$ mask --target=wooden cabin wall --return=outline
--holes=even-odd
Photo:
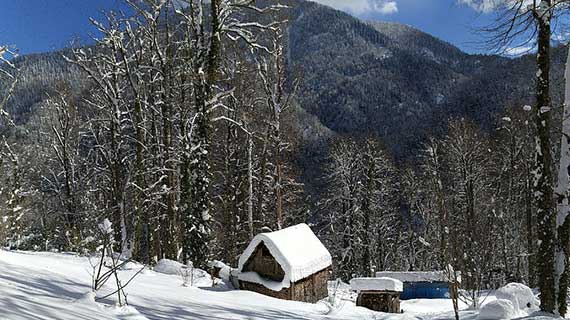
[[[245,290],[252,291],[269,296],[281,299],[299,301],[311,303],[315,303],[328,296],[328,282],[331,268],[329,267],[312,275],[302,280],[291,284],[290,288],[285,288],[280,291],[274,291],[269,289],[262,285],[244,281],[240,281],[240,289]]]
[[[365,291],[359,293],[356,304],[357,306],[361,306],[375,311],[390,313],[401,313],[399,294],[399,292],[379,291]]]
[[[330,267],[316,273],[311,276],[292,284],[291,291],[291,300],[307,302],[311,303],[315,303],[324,298],[328,296],[328,282],[330,274],[331,269]]]
[[[267,248],[262,241],[257,247],[248,260],[244,265],[243,271],[247,272],[250,271],[257,272],[261,276],[274,281],[282,281],[285,275],[285,272],[279,264],[271,254],[268,248]]]

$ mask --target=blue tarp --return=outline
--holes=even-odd
[[[432,299],[449,298],[449,291],[448,284],[444,282],[413,282],[411,283],[404,283],[404,289],[400,296],[400,300],[421,299]]]

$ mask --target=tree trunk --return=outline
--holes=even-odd
[[[250,242],[253,239],[254,235],[253,212],[253,160],[252,156],[253,150],[253,137],[252,133],[248,133],[248,216],[249,238]]]
[[[569,268],[568,259],[570,251],[570,230],[569,201],[568,197],[570,177],[569,175],[570,171],[570,49],[569,51],[565,74],[566,83],[561,142],[559,172],[556,192],[557,202],[557,222],[558,244],[556,260],[556,273],[558,284],[557,300],[559,313],[563,318],[566,314],[567,310],[566,298],[568,289],[568,278]]]
[[[282,229],[283,225],[283,206],[282,183],[282,175],[281,154],[280,135],[279,130],[276,135],[276,153],[275,157],[276,173],[275,191],[276,195],[276,224],[278,230]]]
[[[525,200],[526,224],[527,250],[528,258],[528,285],[533,288],[536,286],[536,263],[535,236],[533,231],[535,222],[533,218],[533,209],[532,211],[533,196],[532,192],[533,186],[532,179],[530,171],[530,167],[528,164],[526,169],[527,173],[526,176],[526,180],[525,193],[526,191]]]
[[[535,178],[534,184],[535,190],[535,199],[537,206],[537,213],[539,248],[537,255],[538,284],[540,291],[541,310],[550,313],[554,313],[556,306],[554,260],[556,243],[555,230],[555,214],[553,206],[552,155],[550,146],[551,105],[549,89],[550,47],[550,39],[551,35],[550,20],[547,15],[543,14],[537,17],[538,25],[538,46],[537,63],[538,67],[537,78],[537,88],[535,117],[537,129],[536,144],[536,161],[534,170]]]

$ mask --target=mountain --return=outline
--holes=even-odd
[[[412,27],[394,23],[362,21],[347,14],[316,3],[303,1],[292,1],[289,34],[290,63],[295,68],[303,70],[303,83],[299,93],[300,104],[308,113],[316,116],[324,126],[339,134],[374,134],[381,137],[397,159],[406,160],[412,157],[427,135],[445,130],[446,117],[466,117],[472,119],[486,129],[491,129],[496,118],[506,105],[517,103],[531,104],[533,100],[534,57],[530,55],[514,59],[493,55],[470,55],[447,43]],[[554,51],[554,79],[561,79],[563,54],[560,49]]]
[[[19,57],[14,60],[15,65],[20,69],[18,80],[13,97],[7,107],[10,114],[14,115],[16,123],[23,124],[28,122],[37,113],[40,103],[49,96],[55,94],[59,84],[65,81],[73,85],[74,92],[79,93],[81,90],[80,85],[84,76],[79,71],[77,67],[65,61],[63,57],[64,53],[70,56],[71,52],[61,52],[25,55]],[[6,89],[8,86],[0,86],[0,90]]]
[[[498,116],[507,105],[532,104],[535,67],[534,56],[529,55],[514,59],[493,55],[470,55],[449,44],[410,26],[376,21],[363,21],[347,14],[313,2],[298,0],[285,0],[289,7],[288,48],[289,70],[296,73],[300,71],[303,79],[297,95],[300,107],[295,118],[305,141],[303,165],[306,182],[317,177],[327,139],[335,135],[376,135],[381,137],[396,159],[402,161],[412,160],[427,136],[444,132],[447,117],[468,117],[487,130],[491,130]],[[62,79],[80,79],[81,73],[64,61],[61,52],[19,57],[16,62],[22,69],[20,85],[10,109],[17,117],[17,122],[25,122],[33,117],[40,102],[53,92]],[[565,56],[561,47],[553,49],[553,94],[555,103],[559,103],[562,90],[562,67]]]

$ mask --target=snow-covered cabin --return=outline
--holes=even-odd
[[[241,289],[253,291],[266,295],[282,299],[309,302],[314,303],[328,295],[327,286],[332,263],[332,259],[329,252],[306,224],[301,224],[273,232],[259,234],[253,239],[239,259],[239,283]]]

